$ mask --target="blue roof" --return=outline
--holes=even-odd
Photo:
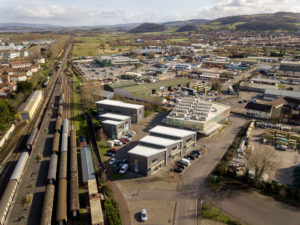
[[[82,171],[82,175],[83,183],[85,183],[89,180],[91,180],[95,179],[95,173],[94,168],[92,155],[90,146],[83,146],[81,149],[81,157]]]

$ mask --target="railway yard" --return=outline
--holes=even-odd
[[[4,190],[1,201],[1,224],[51,224],[52,217],[58,222],[67,222],[67,209],[70,208],[74,216],[78,215],[79,208],[78,181],[77,160],[72,160],[71,167],[71,180],[70,185],[72,189],[77,191],[70,191],[71,195],[70,198],[71,207],[67,205],[67,178],[68,165],[67,160],[69,150],[68,141],[68,136],[71,132],[71,151],[70,158],[76,159],[76,133],[68,131],[72,124],[68,119],[72,117],[73,113],[72,96],[72,78],[67,76],[62,73],[62,68],[60,68],[54,81],[52,91],[48,90],[45,94],[46,97],[44,109],[40,109],[41,113],[32,120],[28,126],[29,131],[31,127],[32,132],[27,141],[26,146],[27,150],[23,148],[24,144],[19,145],[17,153],[13,153],[6,161],[11,166],[4,166],[7,182],[2,182],[1,188]],[[61,64],[64,65],[72,47],[70,45]],[[58,146],[60,141],[60,136],[63,136],[60,145],[62,150],[59,152]],[[57,180],[56,175],[57,165],[59,170]],[[63,129],[59,128],[63,120]],[[52,212],[56,214],[54,218]],[[17,162],[13,162],[20,158]],[[61,135],[58,134],[61,130]],[[64,89],[62,93],[62,86]]]

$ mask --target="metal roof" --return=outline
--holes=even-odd
[[[111,106],[116,106],[126,108],[139,109],[145,107],[142,105],[127,103],[121,101],[111,100],[106,99],[101,101],[96,102],[96,104],[101,105],[101,104]]]
[[[102,124],[117,125],[121,124],[124,122],[122,121],[109,120],[105,120],[101,122]]]
[[[53,204],[54,198],[55,186],[52,184],[50,184],[46,186],[46,190],[44,200],[41,219],[40,225],[50,225],[51,223],[52,218]]]
[[[300,98],[300,92],[287,90],[280,90],[270,89],[266,89],[264,94],[267,95],[271,95],[285,97]]]
[[[195,135],[196,133],[196,132],[188,130],[176,128],[169,127],[163,126],[158,125],[150,130],[148,131],[151,133],[166,135],[181,138],[191,135]]]
[[[48,174],[47,179],[56,179],[57,167],[58,157],[55,153],[51,155],[48,171]]]
[[[151,135],[148,135],[144,137],[145,138],[140,139],[140,142],[144,143],[151,144],[159,146],[167,147],[171,145],[176,144],[182,141],[180,140],[174,140],[166,138],[159,137]]]
[[[148,157],[165,152],[166,151],[168,150],[165,148],[155,148],[141,145],[137,145],[137,146],[131,149],[128,153],[131,154],[138,155],[146,157]]]
[[[92,149],[88,146],[83,146],[81,149],[81,157],[82,171],[82,175],[83,183],[85,183],[89,180],[95,179],[95,174],[93,162],[91,150]]]
[[[105,118],[113,120],[117,120],[122,121],[130,119],[130,118],[131,117],[122,115],[111,113],[106,113],[99,116],[101,118]]]
[[[26,145],[30,145],[33,144],[34,139],[38,131],[38,128],[33,128],[29,137],[26,143]]]
[[[67,178],[67,171],[68,165],[67,167],[68,163],[67,164],[68,160],[68,152],[61,152],[60,157],[59,171],[59,175],[58,177],[59,179],[63,178]]]
[[[10,180],[19,180],[20,176],[21,176],[24,169],[24,165],[25,165],[27,161],[29,156],[28,152],[22,152],[20,157],[12,174],[10,178]]]

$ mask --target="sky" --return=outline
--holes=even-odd
[[[226,16],[250,14],[263,13],[272,13],[281,11],[290,12],[300,12],[300,0],[105,0],[13,0],[0,0],[0,23],[8,23],[12,22],[23,23],[48,24],[65,26],[104,25],[108,25],[130,23],[155,22],[155,23],[180,20],[197,19],[213,19]]]

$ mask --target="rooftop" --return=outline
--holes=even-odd
[[[273,106],[264,104],[256,103],[249,103],[244,107],[247,109],[259,111],[264,112],[270,112],[272,108],[272,107]]]
[[[20,107],[18,111],[22,112],[23,111],[30,111],[33,106],[36,103],[37,97],[38,99],[41,94],[42,96],[42,90],[37,90],[33,92],[28,98],[25,103],[23,103]]]
[[[106,113],[99,116],[101,117],[111,119],[119,120],[121,121],[131,119],[129,118],[131,117],[122,115],[111,113]]]
[[[144,143],[151,144],[159,146],[163,146],[166,147],[171,145],[176,144],[181,141],[179,140],[175,140],[159,137],[151,135],[148,135],[144,137],[145,138],[140,139],[140,142]]]
[[[121,121],[109,120],[105,120],[101,122],[102,124],[117,125],[124,123]]]
[[[137,146],[131,149],[128,153],[131,154],[138,155],[146,157],[149,157],[163,152],[167,150],[166,148],[154,148],[146,146],[141,145],[137,145]]]
[[[91,149],[89,146],[83,146],[81,149],[81,155],[82,173],[82,178],[84,183],[88,182],[88,180],[96,179],[95,178],[94,168],[92,156]]]
[[[194,135],[196,132],[188,130],[176,128],[163,126],[158,125],[150,130],[148,131],[151,133],[153,133],[167,135],[176,137],[181,138],[191,135]]]
[[[125,103],[121,101],[111,100],[106,100],[108,99],[104,100],[102,100],[95,103],[98,104],[103,104],[113,106],[117,106],[126,108],[139,109],[145,107],[142,105],[127,103]]]
[[[272,95],[284,97],[288,97],[295,98],[299,99],[300,97],[300,92],[298,91],[282,90],[270,89],[266,89],[264,93],[266,95]]]

